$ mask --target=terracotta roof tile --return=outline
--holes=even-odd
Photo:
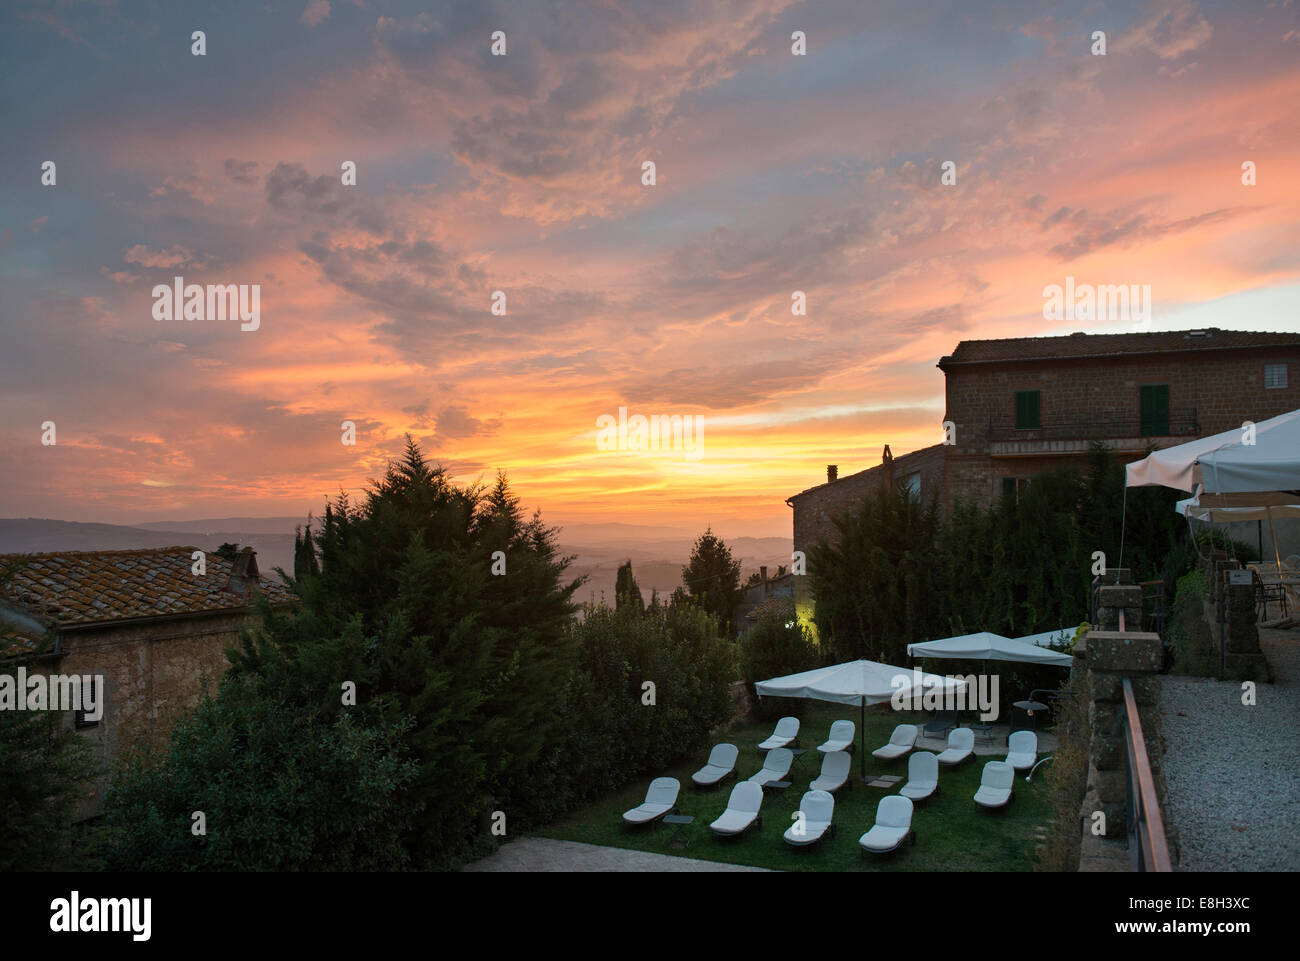
[[[20,567],[0,590],[1,600],[60,627],[151,616],[209,612],[246,608],[246,598],[228,587],[233,563],[209,551],[206,555],[206,574],[198,576],[191,573],[193,547],[172,547],[121,551],[69,552],[0,555],[0,569],[15,561]],[[273,605],[295,601],[292,591],[277,580],[262,576],[257,583]]]
[[[969,363],[976,363],[1098,357],[1205,350],[1300,346],[1300,333],[1278,333],[1226,330],[1205,327],[1198,335],[1190,331],[1106,334],[1074,334],[1063,336],[960,341],[953,353],[939,360],[939,367]]]

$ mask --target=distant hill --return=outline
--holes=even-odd
[[[169,528],[159,529],[29,518],[25,519],[0,519],[0,553],[28,553],[62,551],[124,550],[149,547],[191,546],[211,552],[226,542],[252,547],[257,551],[259,567],[263,574],[274,577],[273,567],[280,566],[291,573],[293,560],[293,526],[289,527],[288,533],[273,533],[247,529],[216,530]]]
[[[255,548],[262,573],[272,575],[277,565],[292,573],[294,528],[305,523],[305,518],[289,517],[241,517],[153,522],[129,526],[44,519],[0,519],[0,554],[79,550],[115,550],[186,545],[213,551],[225,541]],[[623,523],[599,524],[562,524],[559,542],[561,555],[577,555],[567,574],[571,578],[587,574],[588,580],[575,597],[580,601],[599,600],[602,594],[612,604],[617,567],[629,559],[647,602],[655,588],[665,597],[681,584],[681,568],[688,560],[698,531]],[[773,575],[778,565],[789,565],[792,545],[788,537],[739,537],[726,540],[734,555],[742,561],[742,581],[764,564]]]

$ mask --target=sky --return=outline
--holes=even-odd
[[[830,462],[844,475],[942,440],[943,375],[934,365],[964,339],[1132,330],[1133,323],[1045,321],[1044,286],[1066,282],[1151,286],[1151,328],[1300,329],[1300,7],[1294,2],[1015,3],[714,0],[519,2],[72,3],[19,0],[0,13],[0,516],[128,523],[188,517],[304,515],[341,490],[358,494],[401,451],[407,434],[463,484],[506,471],[524,506],[555,522],[658,524],[752,535],[789,535],[788,496],[823,481]],[[155,285],[259,285],[258,329],[225,318],[155,319]],[[597,423],[631,415],[703,418],[697,450],[640,450],[602,442]],[[805,293],[806,315],[792,312],[794,291]]]

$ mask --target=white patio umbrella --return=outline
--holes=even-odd
[[[1040,664],[1068,667],[1072,666],[1072,657],[1031,643],[1024,639],[1012,639],[989,632],[978,632],[972,634],[910,644],[907,649],[909,656],[980,660],[983,665],[983,674],[988,675],[987,661],[994,660]],[[985,723],[981,728],[986,731],[992,728]]]
[[[1041,647],[1025,639],[1012,639],[989,632],[979,632],[973,634],[910,644],[907,649],[909,656],[968,659],[985,661],[994,660],[1009,661],[1070,667],[1072,663],[1072,656]]]
[[[1209,509],[1209,520],[1235,520],[1268,519],[1277,554],[1276,535],[1272,521],[1275,512],[1300,502],[1300,409],[1256,423],[1251,431],[1241,427],[1158,451],[1126,466],[1126,487],[1159,485],[1195,494],[1189,501],[1179,502],[1180,513],[1193,518],[1192,507],[1199,511]],[[1244,511],[1233,515],[1214,516],[1221,510]]]
[[[865,777],[865,709],[867,705],[890,701],[896,695],[907,698],[924,690],[940,689],[947,693],[964,689],[966,681],[930,674],[920,674],[910,669],[863,659],[758,682],[754,685],[758,695],[808,698],[847,705],[856,704],[860,706],[860,770]]]
[[[1253,439],[1248,431],[1238,428],[1154,452],[1144,459],[1128,464],[1126,468],[1126,487],[1160,485],[1192,493],[1201,484],[1202,504],[1206,495],[1291,492],[1292,496],[1300,485],[1300,409],[1254,424]],[[1256,506],[1258,502],[1252,499],[1248,502],[1220,506]]]

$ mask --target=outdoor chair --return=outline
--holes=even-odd
[[[912,754],[908,760],[908,779],[905,785],[899,790],[899,794],[915,802],[927,799],[939,791],[937,757],[931,752],[921,751]]]
[[[710,824],[710,829],[716,834],[722,836],[733,836],[742,835],[752,827],[761,828],[762,820],[760,812],[763,796],[762,788],[748,780],[737,784],[733,788],[723,814]]]
[[[848,720],[837,720],[832,723],[827,741],[818,746],[817,750],[824,754],[852,750],[856,730],[853,722]]]
[[[1012,733],[1008,740],[1008,753],[1004,761],[1017,771],[1031,769],[1036,761],[1037,742],[1036,734],[1031,731],[1022,730]]]
[[[799,719],[792,717],[784,717],[778,721],[772,735],[756,746],[759,751],[767,751],[786,747],[796,742],[800,724]]]
[[[706,787],[712,787],[717,785],[727,777],[735,774],[735,767],[739,752],[738,748],[734,745],[729,743],[721,743],[713,747],[706,765],[692,775],[692,780],[697,786]]]
[[[806,846],[814,844],[825,836],[833,837],[835,831],[833,821],[834,799],[827,791],[811,790],[801,798],[799,809],[802,815],[801,821],[791,825],[783,835],[785,841],[794,846]]]
[[[1258,571],[1252,568],[1251,572],[1255,591],[1256,606],[1260,608],[1259,620],[1268,620],[1268,610],[1269,604],[1274,602],[1278,604],[1280,615],[1285,616],[1288,612],[1288,601],[1284,584],[1280,582],[1273,584],[1265,583]]]
[[[953,710],[944,710],[937,712],[935,717],[923,726],[923,735],[927,737],[941,737],[948,731],[957,725],[957,712]]]
[[[773,782],[784,781],[790,770],[793,760],[793,755],[791,750],[787,748],[777,748],[768,752],[764,760],[764,764],[760,771],[751,776],[748,781],[761,788]]]
[[[1012,798],[1015,772],[1011,765],[1002,761],[989,761],[984,767],[979,788],[974,796],[975,803],[986,808],[1004,808]]]
[[[875,824],[860,838],[859,843],[863,850],[870,853],[881,854],[895,850],[908,840],[915,845],[915,835],[911,828],[911,820],[913,812],[913,804],[910,799],[896,795],[883,797],[878,805]]]
[[[949,733],[946,749],[937,756],[936,760],[941,765],[958,765],[974,755],[974,732],[968,728],[956,728]]]
[[[873,757],[882,760],[894,760],[907,754],[914,746],[918,736],[918,729],[916,725],[908,724],[902,724],[895,727],[888,744],[872,752]]]
[[[623,823],[630,825],[643,825],[654,821],[676,810],[676,805],[680,784],[677,779],[670,777],[661,777],[653,780],[648,789],[645,800],[640,806],[623,813]]]
[[[810,783],[810,790],[817,790],[833,793],[849,782],[851,767],[851,757],[846,751],[836,751],[824,755],[820,775]]]

